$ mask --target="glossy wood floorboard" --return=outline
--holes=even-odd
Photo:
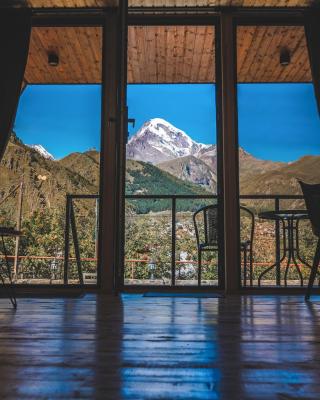
[[[314,297],[312,303],[306,304],[301,296],[249,296],[222,298],[146,298],[139,295],[124,295],[120,297],[109,297],[90,294],[82,298],[18,299],[18,310],[14,312],[6,299],[0,299],[0,399],[138,399],[178,399],[182,400],[213,399],[239,400],[246,399],[259,400],[320,399],[320,297]]]

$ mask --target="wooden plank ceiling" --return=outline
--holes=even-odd
[[[75,27],[51,28],[33,28],[32,31],[27,65],[25,73],[25,80],[30,83],[100,83],[102,74],[102,28],[96,27]],[[48,54],[53,52],[59,56],[59,65],[55,67],[48,65]]]
[[[238,27],[237,36],[238,80],[241,82],[307,82],[311,81],[311,74],[306,41],[303,27],[261,27]],[[286,47],[289,50],[291,61],[288,66],[280,66],[280,50]]]
[[[129,27],[128,38],[128,83],[140,82],[144,83],[185,82],[210,82],[214,81],[214,60],[215,56],[214,45],[214,28],[201,26],[174,26],[140,27]]]
[[[203,83],[215,81],[215,41],[214,27],[196,26],[131,26],[128,33],[128,83]],[[29,56],[25,76],[25,80],[29,83],[101,83],[101,63],[102,33],[101,28],[89,27],[47,28],[39,27],[32,30]],[[311,77],[305,36],[303,27],[249,27],[238,27],[238,82],[305,82],[311,81]],[[279,61],[281,49],[286,47],[289,51],[291,56],[291,63],[285,67],[281,66]],[[59,55],[60,62],[57,67],[48,66],[48,55],[51,51]]]
[[[310,6],[314,4],[314,0],[129,0],[129,7],[146,7],[155,6],[162,7],[179,6],[183,7],[206,6],[223,6],[264,7],[299,7]],[[68,8],[77,7],[98,7],[115,6],[118,2],[118,0],[20,0],[31,7],[70,7]]]

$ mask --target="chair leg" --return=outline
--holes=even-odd
[[[250,243],[249,256],[249,265],[250,271],[249,275],[250,285],[252,288],[253,284],[253,257],[252,246]]]
[[[316,250],[312,267],[309,279],[308,287],[307,288],[307,292],[305,296],[305,300],[309,300],[310,298],[312,288],[316,277],[319,264],[320,260],[320,238],[318,241]]]
[[[201,250],[198,250],[198,286],[201,286],[201,277],[202,261],[202,257]]]
[[[243,272],[244,286],[247,286],[247,249],[248,248],[244,247],[243,254],[243,266],[244,264]]]
[[[7,270],[7,276],[9,280],[9,286],[8,290],[6,287],[6,283],[1,273],[1,270],[0,273],[1,281],[4,286],[10,301],[15,309],[17,308],[17,304],[15,292],[15,287],[12,280],[11,270],[8,259],[8,256],[5,244],[4,238],[5,237],[1,236],[3,251],[5,261],[5,265]]]

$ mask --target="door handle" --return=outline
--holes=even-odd
[[[133,129],[135,126],[135,119],[133,118],[128,118],[128,107],[127,109],[127,124],[129,124],[127,125],[132,124]],[[129,137],[129,130],[127,133],[126,143],[128,143]]]
[[[132,124],[133,129],[135,126],[135,119],[133,118],[128,118],[127,120],[128,124]]]

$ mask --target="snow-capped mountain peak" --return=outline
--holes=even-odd
[[[38,152],[41,156],[47,159],[54,160],[54,159],[53,155],[48,152],[41,144],[36,144],[32,145],[29,145],[27,146],[33,149]]]
[[[200,152],[211,147],[211,146],[195,142],[182,130],[161,118],[153,118],[145,123],[133,137],[129,141],[127,147],[127,154],[128,158],[136,159],[155,164],[184,156],[196,155]]]
[[[183,138],[190,147],[193,142],[191,138],[183,131],[175,127],[175,126],[161,118],[155,118],[146,122],[141,129],[137,132],[136,136],[141,137],[145,134],[147,130],[152,133],[165,140],[170,140],[174,139]]]

